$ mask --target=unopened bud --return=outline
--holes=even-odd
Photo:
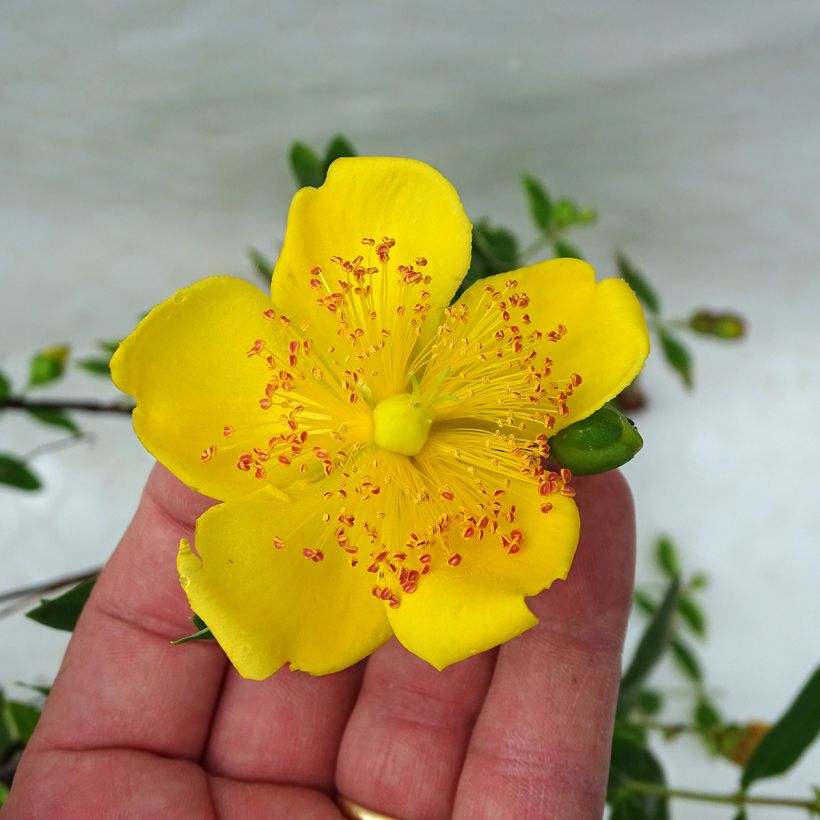
[[[607,404],[587,418],[568,426],[549,440],[550,454],[561,466],[569,469],[573,474],[582,475],[601,473],[621,466],[633,458],[643,445],[643,440],[632,422],[611,404]]]

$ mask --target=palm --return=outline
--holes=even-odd
[[[93,817],[186,818],[229,817],[340,818],[333,796],[338,792],[372,809],[405,818],[595,817],[602,805],[624,625],[630,599],[633,538],[628,492],[619,476],[609,475],[578,482],[578,501],[582,511],[582,542],[569,581],[530,601],[543,623],[505,646],[437,672],[392,641],[365,662],[343,672],[319,678],[283,670],[264,682],[239,679],[215,644],[201,641],[174,648],[168,641],[187,631],[189,612],[173,571],[176,545],[208,502],[184,488],[159,467],[152,477],[137,516],[101,578],[75,634],[41,722],[22,762],[6,810],[9,817]]]

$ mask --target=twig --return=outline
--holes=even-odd
[[[34,401],[21,397],[10,397],[0,401],[0,410],[51,411],[72,411],[96,413],[107,413],[125,415],[130,415],[134,408],[133,404],[118,401],[104,402],[89,400],[40,400]]]

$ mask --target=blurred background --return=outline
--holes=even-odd
[[[626,470],[636,494],[639,528],[638,580],[648,589],[663,588],[650,546],[662,531],[677,541],[687,570],[707,572],[711,582],[701,598],[711,624],[701,654],[711,694],[725,712],[738,719],[776,719],[815,666],[820,654],[820,588],[817,408],[820,398],[820,6],[815,2],[532,2],[403,0],[283,3],[209,0],[50,4],[5,0],[0,8],[0,367],[22,384],[35,349],[63,341],[91,354],[97,339],[122,338],[143,311],[183,286],[210,273],[250,273],[246,252],[252,244],[275,258],[294,184],[285,157],[293,139],[321,147],[340,131],[363,153],[413,156],[435,165],[455,183],[472,218],[486,216],[532,235],[519,177],[526,171],[601,212],[600,223],[577,238],[600,274],[614,274],[613,249],[624,249],[655,284],[671,317],[703,305],[736,309],[748,318],[751,335],[739,344],[696,343],[695,391],[687,393],[655,353],[643,378],[651,405],[635,417],[647,446]],[[81,418],[94,440],[39,454],[32,462],[46,484],[39,494],[0,489],[0,591],[93,566],[106,559],[130,517],[151,463],[124,418]],[[19,681],[50,683],[67,637],[16,615],[0,621],[0,687]],[[670,785],[730,791],[738,780],[731,763],[708,759],[690,738],[659,744]],[[23,452],[60,436],[9,412],[0,425],[0,450]],[[817,748],[788,777],[758,791],[802,795],[820,778]],[[116,397],[115,389],[76,371],[46,395]],[[732,809],[675,802],[674,818],[730,818]],[[681,677],[664,665],[654,680],[673,702]],[[800,813],[758,809],[750,818],[789,818]]]

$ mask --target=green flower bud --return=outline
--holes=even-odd
[[[697,312],[689,318],[689,328],[698,333],[723,339],[732,340],[744,337],[746,330],[745,321],[742,316],[730,313],[714,313],[705,309]]]
[[[565,428],[550,439],[550,454],[561,466],[569,469],[573,474],[584,475],[600,473],[619,467],[632,459],[643,445],[643,440],[631,421],[610,404],[606,404],[590,416]]]

